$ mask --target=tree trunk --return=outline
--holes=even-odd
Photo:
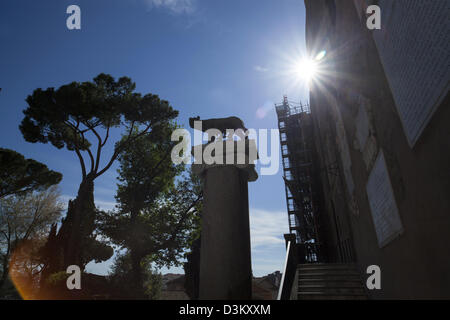
[[[143,277],[141,265],[142,256],[136,252],[136,250],[131,249],[130,251],[132,266],[132,271],[133,293],[134,296],[131,298],[138,299],[144,299],[145,297],[144,286],[143,281]]]
[[[86,249],[88,237],[91,235],[95,227],[95,208],[93,192],[94,192],[94,186],[93,179],[88,176],[82,182],[80,185],[77,196],[69,206],[66,218],[64,221],[58,236],[63,240],[64,268],[70,265],[76,265],[83,269],[86,262],[83,258],[83,249]],[[66,229],[63,229],[65,223],[67,225]]]
[[[131,215],[130,219],[131,229],[134,235],[134,238],[130,244],[131,269],[134,295],[133,299],[144,299],[145,297],[143,278],[143,271],[141,267],[141,263],[143,256],[139,247],[138,239],[139,235],[136,233],[138,221],[139,209],[133,208],[131,211]]]
[[[53,273],[66,270],[69,265],[76,265],[83,269],[85,261],[83,261],[83,250],[86,245],[87,239],[92,233],[94,229],[95,209],[93,193],[94,189],[93,179],[88,176],[84,179],[80,185],[77,196],[74,200],[69,200],[68,208],[66,216],[63,220],[60,228],[56,236],[56,229],[53,228],[49,235],[46,246],[48,248],[46,253],[48,262],[46,267],[45,278]]]
[[[197,238],[192,244],[191,251],[187,256],[187,260],[184,264],[185,278],[185,285],[184,283],[185,290],[191,300],[198,300],[199,296],[199,287],[200,265],[200,254],[201,238]]]
[[[0,279],[0,292],[3,287],[5,282],[8,276],[9,270],[9,265],[7,260],[3,262],[3,270],[2,277]]]

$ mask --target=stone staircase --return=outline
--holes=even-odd
[[[298,287],[297,296],[298,300],[364,300],[368,299],[361,277],[354,264],[317,263],[312,264],[299,264],[297,269]]]

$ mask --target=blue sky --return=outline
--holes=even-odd
[[[0,2],[0,88],[0,146],[12,149],[46,164],[52,169],[63,173],[64,177],[60,185],[63,199],[74,198],[81,178],[81,172],[77,158],[73,153],[57,149],[52,146],[25,142],[18,128],[23,116],[22,112],[26,107],[25,97],[37,88],[57,87],[72,81],[88,81],[103,71],[116,77],[129,76],[137,83],[137,92],[158,94],[180,112],[178,122],[188,128],[187,117],[199,115],[204,118],[236,115],[243,119],[247,128],[264,129],[277,128],[277,122],[273,104],[281,101],[284,93],[293,101],[307,101],[307,87],[291,73],[294,66],[304,52],[304,6],[302,0],[123,0],[48,1],[16,0]],[[249,186],[253,273],[258,276],[282,269],[285,255],[283,235],[288,228],[281,164],[277,175],[261,177]],[[112,168],[97,180],[95,186],[95,203],[102,208],[111,208],[114,204],[116,171]],[[73,3],[81,7],[81,30],[68,30],[66,26],[66,8]],[[90,264],[88,271],[106,274],[110,261],[100,264]],[[183,273],[181,268],[172,268],[171,272]]]

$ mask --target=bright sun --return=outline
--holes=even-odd
[[[294,68],[295,69],[294,71],[298,77],[304,80],[304,81],[308,81],[312,80],[317,73],[317,64],[315,60],[307,59],[303,59],[297,63],[296,64]]]
[[[321,60],[324,59],[327,54],[327,50],[322,50],[313,58],[309,58],[305,57],[305,56],[295,62],[293,66],[292,70],[295,75],[297,79],[306,82],[308,82],[312,80],[317,77],[320,72],[319,69],[319,63],[321,63]]]

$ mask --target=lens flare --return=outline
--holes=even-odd
[[[314,60],[319,61],[323,59],[326,55],[327,54],[326,50],[323,50],[319,52],[314,59]]]
[[[294,72],[298,75],[297,76],[307,82],[313,79],[317,73],[317,65],[315,61],[310,59],[303,59],[296,64],[294,68]]]
[[[40,263],[36,261],[35,251],[36,249],[36,245],[33,240],[24,241],[13,250],[9,265],[9,277],[23,300],[64,299],[66,297],[60,294],[65,288],[65,280],[53,283],[50,285],[46,285],[41,281],[42,269],[39,268]],[[67,275],[65,271],[58,273],[64,276]]]

